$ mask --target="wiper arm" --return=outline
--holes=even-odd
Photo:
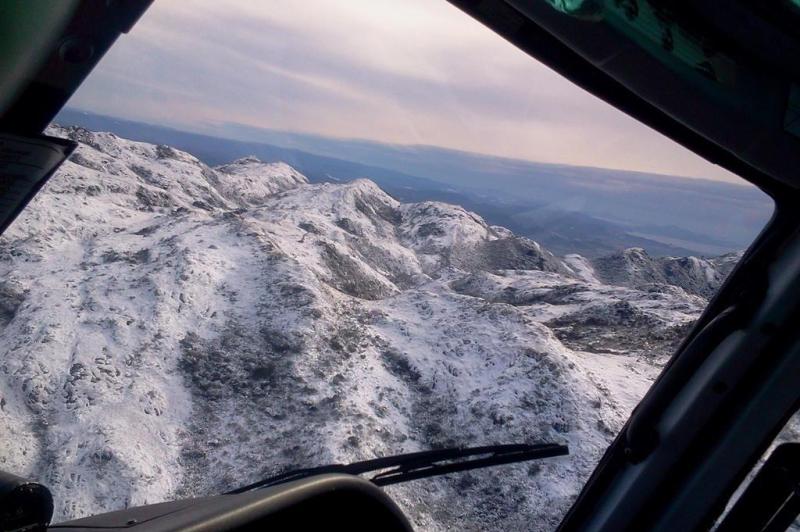
[[[451,448],[410,453],[345,464],[333,464],[289,471],[231,491],[230,494],[241,493],[326,473],[342,473],[356,475],[383,470],[387,470],[372,476],[369,480],[379,486],[383,486],[423,478],[499,465],[566,455],[570,453],[567,446],[556,444],[509,444],[467,448]]]

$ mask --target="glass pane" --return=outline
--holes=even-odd
[[[774,451],[781,445],[787,443],[791,443],[795,444],[800,442],[800,417],[796,412],[786,423],[767,450],[760,458],[757,464],[754,468],[747,476],[731,498],[727,505],[726,509],[717,521],[714,528],[717,529],[743,494],[749,487],[755,476],[761,471],[764,466],[766,461],[772,456]],[[794,532],[800,529],[800,518],[794,520],[794,522],[787,530]],[[774,504],[773,500],[764,500],[761,504]],[[777,464],[771,470],[780,470],[782,466]],[[784,469],[787,473],[787,478],[791,479],[791,474],[788,469]],[[745,511],[741,509],[739,515],[744,515]],[[737,523],[735,516],[733,523]],[[781,504],[776,506],[780,508]],[[764,486],[765,482],[760,485]],[[769,485],[768,481],[765,485]]]

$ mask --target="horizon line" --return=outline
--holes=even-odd
[[[500,161],[561,168],[571,168],[583,170],[596,170],[623,173],[658,178],[668,178],[712,183],[745,188],[759,187],[736,174],[732,174],[740,179],[741,183],[726,180],[638,170],[540,161],[499,155],[430,144],[411,144],[395,143],[356,137],[341,137],[310,132],[279,129],[232,122],[208,123],[211,128],[227,124],[234,126],[275,133],[286,133],[291,135],[311,137],[338,142],[348,142],[369,144],[398,149],[430,149]],[[247,140],[220,133],[214,134],[207,131],[192,131],[190,124],[179,125],[148,122],[143,120],[105,114],[66,105],[59,113],[68,111],[153,127],[157,127],[187,134],[199,135],[239,142],[245,142],[294,150],[360,164],[367,164],[357,161],[316,153],[305,148],[280,146],[259,140]]]

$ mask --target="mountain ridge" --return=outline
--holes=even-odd
[[[207,164],[218,165],[253,153],[265,160],[284,160],[315,182],[341,182],[367,176],[396,198],[404,202],[437,199],[465,206],[493,224],[508,227],[518,234],[530,237],[560,254],[576,252],[595,257],[629,247],[644,247],[653,255],[715,255],[743,248],[750,243],[767,220],[773,208],[769,198],[753,187],[696,180],[651,176],[647,179],[612,170],[555,166],[482,158],[478,155],[376,144],[369,145],[328,139],[323,151],[318,150],[318,141],[309,145],[249,130],[243,141],[225,138],[227,129],[210,129],[221,136],[203,135],[66,109],[58,117],[67,123],[116,132],[126,137],[154,143],[164,143],[193,153]]]

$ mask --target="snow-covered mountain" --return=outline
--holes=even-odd
[[[742,252],[732,253],[712,258],[684,257],[651,257],[641,248],[630,248],[614,254],[593,260],[593,272],[601,280],[608,283],[646,289],[650,285],[666,285],[678,286],[691,293],[708,297],[714,294],[719,288],[721,284],[742,256]]]
[[[726,273],[731,260],[654,259],[635,249],[593,263],[575,254],[561,259],[536,244],[457,206],[433,202],[400,204],[367,179],[340,184],[311,184],[288,165],[246,158],[212,169],[187,153],[75,128],[52,127],[50,133],[81,141],[81,146],[0,240],[0,467],[39,479],[54,490],[58,519],[178,497],[220,492],[290,467],[349,461],[443,446],[549,441],[569,444],[572,456],[421,481],[388,489],[422,530],[551,529],[560,519],[622,423]]]

